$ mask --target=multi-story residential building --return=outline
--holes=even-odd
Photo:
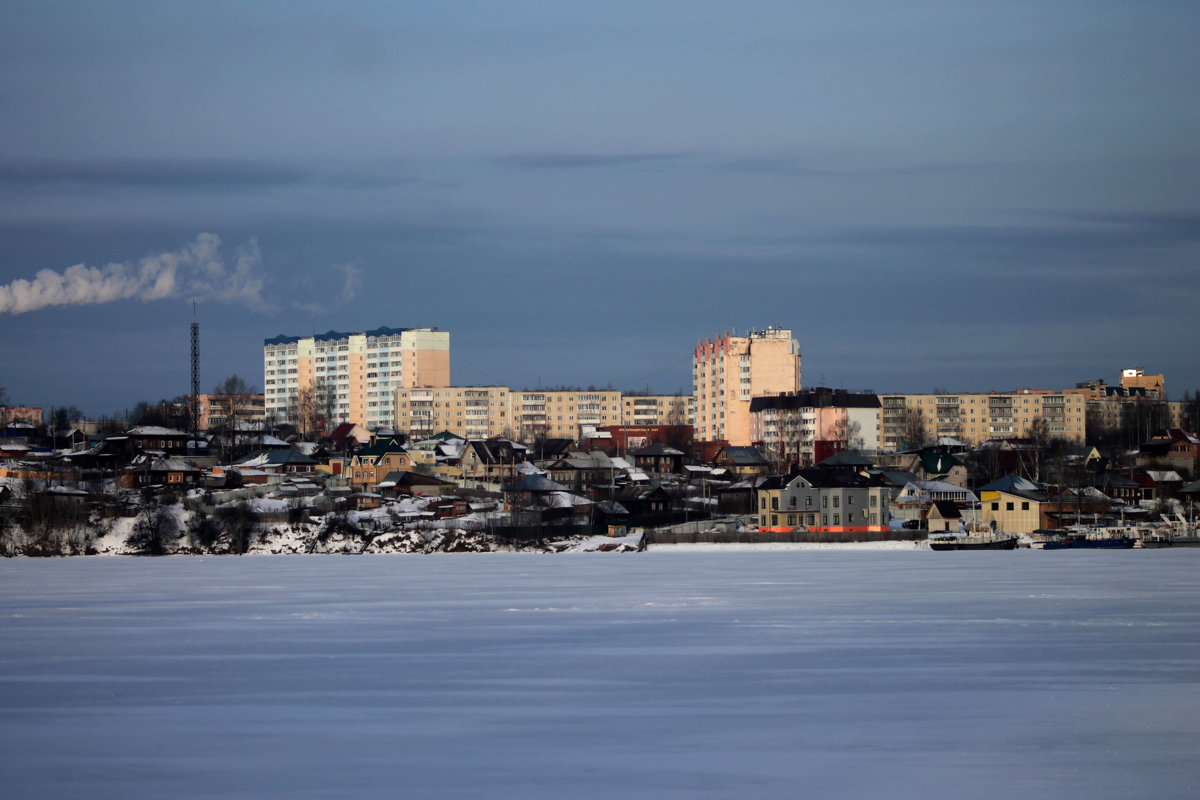
[[[1045,421],[1048,436],[1080,444],[1084,442],[1086,421],[1086,401],[1083,394],[1045,390],[1021,390],[1007,393],[971,394],[925,394],[885,395],[881,397],[881,447],[885,450],[898,450],[948,437],[972,446],[991,439],[1019,438],[1026,436],[1037,418]]]
[[[796,466],[810,466],[837,452],[849,450],[873,454],[879,449],[880,403],[878,396],[872,393],[855,393],[819,387],[810,391],[754,397],[751,402],[751,435],[778,463]]]
[[[512,435],[512,411],[509,388],[496,386],[480,387],[457,386],[434,388],[400,388],[393,391],[395,419],[392,424],[398,433],[404,433],[411,439],[423,439],[445,431],[470,440]]]
[[[754,396],[800,391],[801,384],[801,357],[799,344],[789,329],[771,327],[742,336],[731,336],[726,332],[713,339],[699,341],[693,353],[692,365],[694,406],[693,421],[698,439],[704,441],[723,440],[734,446],[746,446],[752,442],[750,404]]]
[[[341,422],[353,422],[371,428],[394,423],[393,391],[398,388],[450,385],[449,333],[435,328],[410,329],[382,327],[371,331],[350,333],[333,331],[309,337],[279,336],[264,341],[265,415],[273,421],[300,422],[307,417],[319,419],[328,431]]]
[[[259,394],[231,395],[225,394],[198,394],[197,398],[199,413],[197,424],[198,430],[206,430],[227,425],[235,421],[242,423],[262,423],[265,419],[265,395]]]
[[[622,399],[621,425],[658,426],[684,425],[688,423],[689,395],[639,395],[625,394]]]
[[[539,436],[576,439],[580,438],[585,428],[592,429],[620,423],[622,416],[622,400],[620,392],[613,390],[540,390],[536,391],[515,391],[510,393],[511,415],[516,438],[526,441]]]

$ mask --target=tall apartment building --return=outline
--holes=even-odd
[[[726,332],[712,339],[700,341],[694,350],[692,364],[694,408],[693,423],[698,441],[724,440],[735,446],[747,446],[752,442],[750,404],[753,396],[798,392],[801,385],[801,357],[799,344],[790,330],[772,326],[743,336],[731,336]]]
[[[690,397],[686,395],[624,395],[621,400],[622,409],[621,418],[621,425],[688,425],[688,412]]]
[[[1076,443],[1084,443],[1086,419],[1086,400],[1083,393],[1042,390],[1021,390],[1007,393],[971,394],[925,394],[885,395],[881,397],[881,447],[886,450],[896,450],[914,446],[914,439],[932,442],[941,437],[951,437],[972,447],[990,439],[1023,438],[1036,418],[1044,419],[1050,436]]]
[[[342,422],[353,422],[370,428],[393,424],[392,392],[398,388],[450,385],[449,333],[435,328],[380,328],[363,332],[330,332],[309,337],[279,336],[264,341],[264,370],[265,410],[268,420],[294,423],[309,415],[322,418],[327,430]]]
[[[393,391],[395,418],[393,428],[417,441],[446,431],[467,439],[482,439],[513,436],[512,407],[509,388],[504,387],[478,387],[402,388]]]

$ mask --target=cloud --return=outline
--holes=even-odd
[[[141,187],[200,190],[239,187],[269,187],[300,184],[314,180],[310,170],[282,163],[233,159],[113,159],[89,161],[22,159],[0,160],[0,183],[22,186],[61,185],[105,187]]]
[[[343,273],[345,278],[342,290],[341,297],[343,303],[347,303],[354,299],[362,284],[362,272],[360,268],[352,264],[345,264],[335,267]]]
[[[80,264],[69,267],[60,273],[49,269],[40,270],[33,280],[19,279],[0,287],[0,314],[17,314],[30,312],[53,306],[74,306],[100,304],[129,299],[149,301],[178,297],[242,304],[259,311],[267,310],[263,295],[265,281],[258,272],[261,256],[255,239],[235,249],[233,265],[227,265],[221,253],[219,236],[209,233],[202,233],[180,250],[149,255],[137,262],[113,263],[100,268]]]
[[[634,166],[660,164],[679,161],[692,155],[684,152],[666,152],[664,153],[630,153],[608,154],[580,153],[540,153],[503,156],[495,159],[496,163],[527,169],[571,169]]]

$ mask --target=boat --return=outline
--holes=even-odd
[[[1060,529],[1043,529],[1035,529],[1029,536],[1033,548],[1048,550],[1069,549],[1072,543],[1066,532]]]
[[[1012,550],[1017,548],[1018,537],[1014,534],[988,532],[931,534],[928,540],[931,550]]]
[[[1067,533],[1071,549],[1132,549],[1138,541],[1136,532],[1124,527],[1085,527],[1069,529]]]

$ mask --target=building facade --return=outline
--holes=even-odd
[[[622,400],[620,392],[613,390],[549,390],[545,391],[515,391],[510,394],[512,421],[516,438],[525,442],[540,437],[579,439],[585,431],[620,423],[622,415]]]
[[[269,421],[302,424],[311,418],[327,431],[343,422],[353,422],[371,428],[392,424],[394,420],[393,391],[398,388],[450,385],[449,333],[435,328],[382,328],[354,333],[333,331],[309,337],[278,336],[264,341],[264,369],[265,413]]]
[[[460,387],[400,388],[393,391],[394,427],[397,432],[406,434],[410,440],[419,440],[446,431],[466,439],[484,439],[512,435],[510,391],[507,387]]]
[[[890,451],[913,448],[948,436],[971,447],[992,439],[1022,438],[1028,435],[1035,420],[1045,421],[1047,436],[1081,444],[1085,441],[1086,399],[1082,393],[1041,390],[1021,390],[1007,393],[971,394],[898,394],[881,396],[881,448]]]
[[[761,444],[778,464],[801,467],[810,466],[837,452],[850,450],[873,455],[879,448],[880,404],[878,396],[872,393],[855,393],[819,387],[810,391],[754,397],[751,402],[751,428],[753,441]]]
[[[265,395],[260,394],[242,395],[210,394],[198,394],[197,398],[199,413],[197,424],[197,429],[206,431],[212,428],[225,426],[234,422],[243,423],[260,423],[265,421]]]
[[[706,441],[723,440],[737,447],[752,443],[750,406],[753,396],[798,392],[801,386],[801,357],[799,344],[790,330],[772,326],[743,336],[731,336],[726,332],[713,339],[699,341],[693,353],[692,363],[694,414],[693,422],[698,440]]]
[[[658,426],[688,425],[689,395],[623,395],[620,425]]]

